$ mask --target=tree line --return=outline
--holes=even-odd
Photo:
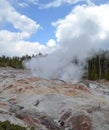
[[[85,68],[84,66],[85,74],[83,76],[83,78],[91,80],[101,79],[105,79],[109,80],[109,51],[105,51],[104,50],[100,51],[100,52],[93,55],[93,57],[87,59],[86,64]],[[8,57],[4,56],[0,57],[0,66],[3,67],[7,67],[7,66],[19,69],[23,69],[24,68],[23,63],[26,60],[28,60],[34,57],[40,56],[44,56],[40,53],[37,55],[30,56],[26,55],[21,57]],[[80,63],[79,62],[78,59],[76,59],[72,62],[76,64]]]
[[[93,80],[100,79],[105,79],[109,80],[109,51],[100,51],[100,52],[96,54],[91,58],[87,59],[87,70],[85,71],[87,71],[86,75],[87,79]]]
[[[34,57],[42,56],[42,53],[38,53],[40,54],[30,56],[28,55],[27,55],[20,57],[15,56],[13,57],[4,56],[4,55],[0,57],[0,67],[7,67],[7,66],[18,69],[23,69],[24,67],[23,62],[30,59]]]
[[[19,57],[15,56],[15,57],[1,56],[0,59],[0,67],[7,67],[8,66],[13,68],[22,69],[24,68],[23,63],[24,59],[25,60],[31,59],[31,56],[25,55],[26,56]]]

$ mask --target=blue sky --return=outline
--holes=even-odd
[[[0,55],[11,55],[9,56],[18,55],[24,55],[27,53],[31,55],[33,54],[31,53],[39,53],[40,51],[45,53],[53,51],[57,46],[58,42],[59,42],[57,34],[59,25],[52,26],[54,22],[55,23],[61,19],[61,20],[66,18],[78,5],[83,6],[98,6],[109,3],[108,0],[0,0],[0,13]],[[7,49],[8,45],[10,48]],[[13,51],[12,47],[13,48],[15,49]],[[4,10],[5,7],[5,12]]]
[[[44,9],[40,9],[40,6],[37,5],[32,3],[28,3],[26,4],[30,4],[27,6],[25,5],[25,7],[19,6],[17,2],[15,3],[17,4],[13,3],[14,5],[14,6],[18,12],[24,15],[25,15],[30,18],[37,22],[39,25],[40,23],[41,28],[38,32],[34,33],[31,37],[31,38],[28,39],[31,41],[38,41],[43,44],[45,44],[48,40],[52,38],[54,39],[55,37],[55,29],[52,25],[51,23],[56,21],[60,18],[64,18],[71,10],[72,9],[72,5],[64,5],[57,8],[50,8]],[[6,27],[7,28],[9,28],[13,30],[15,29],[14,27],[7,24]],[[46,0],[46,2],[44,2],[44,0],[39,1],[44,4],[45,3],[51,2],[49,1],[51,0]],[[22,4],[23,2],[23,1],[19,0],[19,4],[20,2],[21,1]],[[26,3],[25,1],[24,0],[25,4]]]

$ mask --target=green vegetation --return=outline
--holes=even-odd
[[[85,78],[91,80],[101,79],[105,79],[109,80],[109,51],[102,51],[104,50],[100,51],[101,52],[97,53],[92,57],[87,59],[87,64],[84,68],[86,72],[83,76],[83,78]],[[6,67],[8,66],[19,69],[23,69],[24,68],[23,63],[26,60],[28,60],[32,58],[32,57],[43,56],[40,52],[38,55],[34,56],[35,55],[31,56],[28,56],[28,55],[20,57],[10,57],[12,58],[4,56],[0,57],[0,66],[2,67]],[[78,64],[79,62],[77,58],[78,57],[75,57],[72,62],[73,63]]]
[[[34,57],[42,56],[42,53],[37,54],[36,56],[34,55],[30,56],[26,55],[21,57],[14,56],[16,57],[1,56],[0,59],[0,67],[10,67],[18,69],[23,69],[24,68],[23,63],[25,61],[30,59]]]
[[[8,121],[1,122],[0,120],[0,130],[26,130],[28,129],[27,128],[19,126],[19,125],[12,124]],[[27,130],[34,130],[36,129],[33,127],[30,128],[30,129]]]
[[[10,124],[10,122],[8,121],[3,121],[5,122],[0,122],[0,130],[26,130],[26,128],[24,127],[19,126],[14,124]]]
[[[27,55],[26,56],[18,57],[8,57],[4,56],[0,57],[0,66],[3,67],[7,67],[8,66],[13,68],[22,69],[24,68],[23,63],[24,59],[25,60],[31,59],[31,57]],[[32,55],[32,57],[33,57],[33,56]]]
[[[98,53],[93,54],[93,56],[89,58],[87,58],[86,63],[82,63],[83,65],[86,64],[86,66],[84,66],[85,73],[84,74],[82,78],[84,79],[95,80],[100,79],[104,79],[109,80],[109,51],[108,51],[100,50],[102,51],[98,51],[100,52]],[[74,60],[73,58],[72,64],[73,63],[77,65],[79,64],[79,61],[76,56]]]
[[[87,65],[88,63],[87,70],[87,77],[86,75],[87,79],[93,80],[100,79],[105,79],[109,80],[109,51],[101,51],[100,53],[95,55],[91,58],[87,60]]]

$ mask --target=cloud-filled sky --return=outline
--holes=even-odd
[[[77,38],[80,40],[84,40],[81,42],[85,44],[81,46],[87,46],[86,41],[92,43],[89,45],[95,46],[93,47],[99,48],[99,46],[105,48],[109,48],[109,43],[108,45],[109,37],[109,1],[107,0],[0,0],[0,55],[17,56],[37,54],[40,52],[43,53],[49,53],[56,49],[59,45],[63,44],[64,45],[73,41],[73,47],[78,42]],[[87,35],[85,39],[81,38],[85,35]]]

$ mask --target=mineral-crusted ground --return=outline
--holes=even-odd
[[[30,71],[28,70],[19,70],[10,68],[6,67],[8,68],[0,68],[0,120],[3,121],[8,120],[12,122],[13,123],[18,124],[22,126],[28,126],[26,127],[34,126],[36,130],[109,130],[109,82],[104,80],[100,81],[82,81],[75,84],[67,83],[57,80],[51,80],[43,79],[36,77],[32,76]]]

